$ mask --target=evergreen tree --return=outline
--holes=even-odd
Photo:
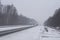
[[[53,16],[48,18],[48,20],[46,20],[44,24],[45,26],[56,27],[60,27],[60,8],[56,10],[54,15]]]

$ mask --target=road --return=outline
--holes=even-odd
[[[11,34],[1,37],[0,36],[0,40],[40,40],[40,27],[38,26],[25,30],[21,31]]]
[[[48,28],[48,32],[47,33],[44,29],[44,26],[37,26],[32,28],[31,28],[21,31],[14,33],[1,37],[0,36],[0,40],[60,40],[60,32],[59,32],[54,29],[50,28]]]

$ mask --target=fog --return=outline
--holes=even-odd
[[[59,8],[60,6],[60,0],[2,0],[2,4],[6,5],[7,4],[12,4],[17,8],[18,12],[18,14],[23,14],[23,15],[28,17],[33,18],[38,21],[38,22],[42,24],[45,20],[54,14],[55,10]]]

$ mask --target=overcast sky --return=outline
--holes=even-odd
[[[15,4],[13,5],[17,8],[19,15],[21,13],[26,16],[29,17],[33,18],[39,22],[39,23],[43,23],[46,19],[54,14],[54,11],[60,7],[60,0],[2,0],[2,3],[6,5],[7,4]]]

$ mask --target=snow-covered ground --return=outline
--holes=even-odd
[[[8,26],[10,27],[6,26],[2,26],[0,27],[0,31],[10,30],[20,28],[27,27],[34,26],[32,25],[26,25],[22,26],[21,24],[21,26],[19,25],[17,26]]]
[[[37,27],[35,27],[22,31],[11,34],[1,37],[0,36],[0,40],[40,40],[40,30],[38,25]]]
[[[60,32],[54,29],[47,27],[48,31],[49,32],[43,31],[41,33],[41,40],[60,40]]]
[[[0,40],[60,40],[60,32],[59,32],[54,29],[48,27],[48,32],[45,31],[44,26],[38,26],[25,30],[11,34],[1,37],[0,36]]]

